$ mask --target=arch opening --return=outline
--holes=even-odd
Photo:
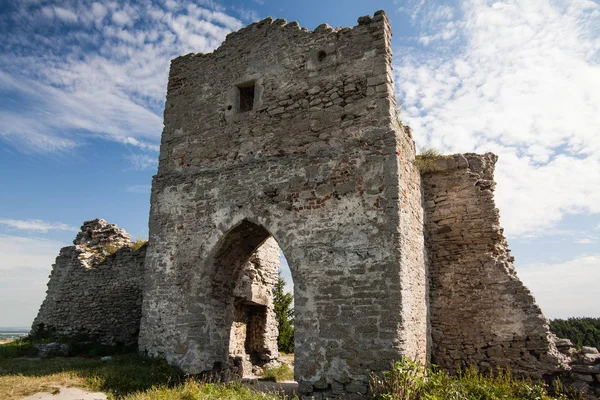
[[[293,372],[293,357],[287,356],[283,359],[278,350],[278,320],[275,309],[274,294],[280,275],[281,260],[285,260],[275,239],[266,229],[245,219],[226,234],[215,257],[215,266],[213,278],[213,296],[221,305],[223,312],[223,328],[228,331],[223,337],[227,351],[223,356],[226,360],[227,369],[235,376],[245,378],[260,378],[267,369],[281,368],[282,362],[287,363]]]

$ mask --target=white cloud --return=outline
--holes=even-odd
[[[406,11],[414,16],[415,24],[420,23],[420,35],[415,40],[428,45],[428,49],[410,48],[396,49],[395,67],[397,87],[403,110],[401,118],[410,124],[419,147],[432,146],[446,152],[493,151],[500,155],[496,171],[498,204],[507,235],[539,234],[555,225],[567,214],[600,212],[600,137],[597,132],[600,121],[600,49],[599,32],[600,5],[590,2],[558,2],[514,0],[493,3],[482,0],[464,0],[459,11],[420,2]]]
[[[101,20],[105,17],[107,13],[107,9],[105,6],[98,2],[94,2],[92,5],[92,14],[95,20]]]
[[[260,17],[257,11],[252,9],[248,9],[243,7],[235,7],[233,8],[243,20],[249,23],[252,22],[256,22],[260,20]]]
[[[52,7],[46,6],[41,9],[41,13],[44,17],[49,18],[53,18],[55,14],[54,15],[54,11]]]
[[[0,112],[0,141],[11,143],[23,151],[49,152],[69,150],[85,144],[91,139],[98,137],[132,145],[149,152],[157,151],[162,125],[162,114],[170,59],[182,54],[211,51],[221,43],[229,32],[242,26],[241,21],[224,13],[222,8],[210,1],[192,2],[181,2],[179,8],[172,11],[153,4],[101,2],[90,3],[61,3],[62,9],[55,7],[24,6],[0,15],[0,33],[3,39],[0,45],[0,90],[11,105]],[[58,17],[71,21],[68,31],[58,33],[51,29],[47,17]],[[196,6],[203,3],[207,8]],[[145,23],[133,23],[139,20]]]
[[[2,263],[0,263],[0,320],[3,326],[30,326],[45,296],[46,286],[53,262],[63,244],[59,242],[38,238],[29,238],[5,235],[0,235],[0,254],[2,254]]]
[[[54,13],[56,17],[65,22],[71,23],[75,23],[78,19],[77,15],[73,12],[67,9],[60,7],[54,7]]]
[[[112,21],[116,24],[120,26],[127,25],[131,23],[132,21],[130,17],[127,12],[123,11],[117,11],[112,14]]]
[[[600,298],[597,294],[597,282],[600,282],[600,254],[581,257],[559,264],[540,264],[518,267],[518,275],[534,295],[543,312],[548,318],[589,317],[600,317]]]
[[[164,4],[165,4],[165,7],[169,10],[175,10],[179,8],[179,3],[173,0],[166,0]]]
[[[131,154],[126,157],[131,163],[134,170],[142,171],[144,170],[153,169],[157,168],[158,164],[158,157],[145,154]]]
[[[57,222],[49,222],[38,219],[19,220],[9,219],[0,219],[0,225],[4,225],[13,228],[23,230],[33,231],[37,231],[46,233],[51,230],[56,230],[77,232],[80,230],[77,228],[63,223]]]

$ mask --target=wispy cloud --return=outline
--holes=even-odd
[[[243,7],[233,7],[233,10],[239,15],[241,19],[248,23],[255,22],[260,20],[260,16],[256,10],[250,9]]]
[[[51,152],[75,148],[90,139],[99,137],[133,145],[150,152],[157,151],[162,125],[162,114],[170,59],[182,54],[211,51],[220,44],[228,33],[242,27],[241,21],[225,13],[222,7],[211,1],[166,2],[159,4],[140,1],[126,2],[74,0],[63,2],[46,2],[42,5],[13,0],[9,11],[0,14],[0,34],[4,38],[0,44],[0,95],[8,101],[0,112],[0,138],[25,151]]]
[[[539,234],[554,226],[567,214],[600,212],[600,137],[597,132],[600,121],[600,43],[597,38],[600,33],[600,5],[591,1],[561,2],[514,0],[493,3],[482,0],[463,0],[457,9],[419,1],[404,11],[410,14],[420,33],[411,46],[396,49],[395,68],[397,87],[403,111],[402,118],[412,126],[418,147],[433,146],[447,152],[492,151],[500,155],[496,173],[498,184],[496,195],[504,226],[509,235]]]
[[[21,230],[36,231],[46,233],[51,230],[69,231],[76,232],[80,230],[75,227],[62,223],[58,222],[50,222],[37,219],[20,220],[10,219],[0,219],[0,224],[8,227]]]
[[[583,244],[590,244],[595,242],[595,237],[594,239],[590,238],[581,238],[576,240],[576,243]]]
[[[131,154],[126,157],[131,163],[133,169],[139,171],[147,170],[152,169],[156,169],[158,165],[158,157],[153,155],[141,154]]]

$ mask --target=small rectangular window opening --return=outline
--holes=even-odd
[[[251,82],[246,84],[238,86],[239,94],[239,108],[240,112],[244,112],[253,110],[254,102],[255,87],[254,82]]]

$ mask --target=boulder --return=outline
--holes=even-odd
[[[69,350],[69,345],[64,343],[53,342],[51,343],[43,344],[39,344],[35,345],[38,351],[38,357],[42,358],[58,357],[57,356],[63,357],[68,356]]]

